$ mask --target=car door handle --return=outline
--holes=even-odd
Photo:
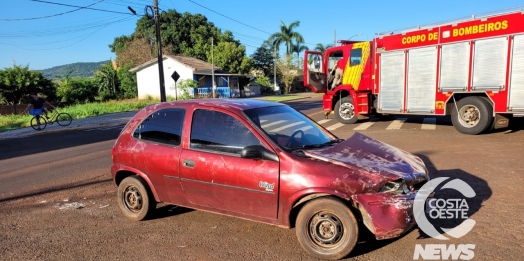
[[[186,167],[190,168],[194,168],[195,164],[196,163],[192,160],[188,159],[184,159],[183,162],[183,166]]]

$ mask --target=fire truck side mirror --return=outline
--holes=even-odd
[[[320,60],[319,56],[315,56],[314,61],[314,68],[316,69],[320,69]]]

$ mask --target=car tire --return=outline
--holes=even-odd
[[[491,104],[487,100],[482,97],[467,97],[460,100],[456,103],[457,107],[453,107],[451,114],[452,123],[455,129],[461,133],[473,135],[479,134],[491,128],[494,119],[492,114],[493,110]]]
[[[335,106],[334,110],[335,118],[336,118],[338,122],[345,124],[352,124],[357,122],[358,118],[355,112],[355,106],[354,106],[352,98],[348,97],[345,97],[339,100],[338,100]]]
[[[302,208],[297,217],[296,224],[296,234],[299,242],[304,249],[312,256],[323,259],[337,260],[345,257],[351,252],[357,243],[358,235],[358,225],[354,215],[351,211],[344,203],[337,199],[333,198],[321,198],[309,202]]]
[[[119,184],[118,189],[118,203],[121,210],[125,216],[131,220],[136,221],[140,221],[146,218],[156,207],[156,202],[147,184],[141,177],[137,176],[131,176],[126,178]]]

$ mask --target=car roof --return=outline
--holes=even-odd
[[[221,108],[228,109],[234,111],[241,111],[256,108],[278,106],[287,106],[281,103],[254,99],[213,99],[197,99],[177,101],[167,102],[150,105],[146,107],[146,110],[155,110],[176,107],[184,107],[201,106],[205,106],[213,108]]]

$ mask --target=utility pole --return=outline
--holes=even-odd
[[[216,97],[215,94],[215,85],[214,68],[214,63],[213,46],[213,40],[214,40],[212,36],[211,38],[211,46],[212,62],[212,93],[213,97],[211,98],[215,98]]]
[[[158,60],[159,75],[160,89],[160,94],[161,102],[166,102],[165,83],[163,67],[163,62],[162,47],[160,33],[160,24],[158,12],[158,2],[157,0],[153,0],[154,10],[154,15],[156,30],[156,40],[157,44]]]

